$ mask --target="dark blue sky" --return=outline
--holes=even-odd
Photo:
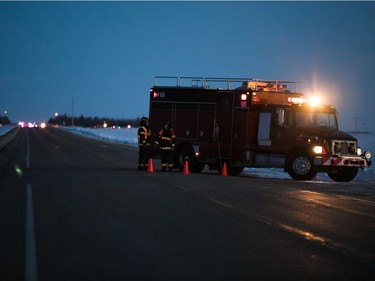
[[[246,77],[293,80],[301,82],[301,89],[306,93],[319,92],[325,102],[334,104],[338,109],[342,129],[353,130],[355,125],[354,117],[359,117],[358,129],[375,131],[375,16],[375,2],[78,2],[0,2],[0,112],[6,111],[12,121],[46,121],[56,112],[71,115],[73,98],[75,115],[121,118],[131,118],[148,114],[148,93],[156,75],[214,77]]]

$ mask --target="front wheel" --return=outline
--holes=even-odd
[[[314,178],[316,176],[317,172],[316,168],[314,166],[313,162],[313,158],[304,151],[299,150],[301,151],[296,151],[291,153],[288,157],[286,161],[286,170],[291,177],[295,180],[310,180]]]
[[[339,182],[348,182],[354,179],[356,176],[358,172],[358,168],[356,167],[336,167],[336,170],[333,172],[329,172],[327,173],[330,178],[334,181]]]

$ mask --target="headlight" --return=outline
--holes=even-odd
[[[314,146],[313,150],[315,154],[322,154],[323,152],[323,147],[321,146]]]
[[[365,151],[363,154],[363,155],[366,159],[370,159],[371,157],[372,156],[370,151]]]

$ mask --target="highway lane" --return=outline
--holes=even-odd
[[[224,177],[205,170],[202,174],[160,173],[137,172],[137,150],[126,146],[80,137],[61,130],[49,128],[48,130],[32,129],[21,130],[15,139],[0,152],[0,276],[0,280],[316,280],[331,280],[337,278],[344,280],[374,280],[375,250],[375,192],[372,184],[360,183],[300,182],[242,177]],[[155,169],[161,169],[158,161],[154,160]]]

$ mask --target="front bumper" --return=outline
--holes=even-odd
[[[345,167],[350,167],[367,168],[371,166],[371,160],[365,158],[361,156],[344,156],[336,157],[330,156],[326,157],[320,156],[316,156],[314,159],[314,164],[317,166],[329,166],[334,167],[338,166]]]

